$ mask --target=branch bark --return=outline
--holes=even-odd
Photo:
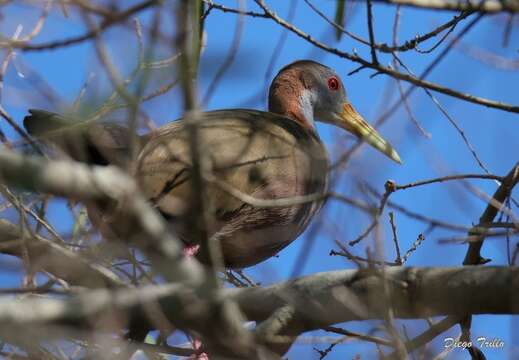
[[[378,272],[371,270],[342,270],[316,274],[266,287],[257,287],[221,290],[219,296],[236,301],[249,320],[261,321],[267,319],[277,310],[287,306],[294,309],[292,324],[297,323],[301,332],[347,321],[383,318],[388,305],[379,301],[384,280]],[[449,268],[412,268],[394,267],[385,269],[391,304],[397,318],[420,318],[446,315],[483,314],[519,314],[519,268],[466,266]],[[95,290],[66,299],[54,298],[26,298],[15,301],[10,298],[0,300],[0,327],[5,329],[12,325],[28,326],[41,324],[70,325],[86,328],[92,325],[91,319],[101,316],[116,317],[122,315],[136,321],[144,315],[146,303],[159,302],[165,316],[174,323],[193,324],[203,320],[209,316],[213,299],[200,299],[188,288],[180,284],[150,285],[144,289]]]

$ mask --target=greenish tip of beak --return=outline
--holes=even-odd
[[[393,160],[397,163],[401,165],[402,163],[402,161],[399,155],[395,149],[390,146],[390,149],[388,153],[385,154],[389,157],[389,158]]]
[[[339,115],[340,121],[337,125],[362,139],[397,163],[402,165],[402,161],[396,150],[384,139],[380,135],[369,123],[365,121],[361,115],[356,111],[350,103],[345,103],[341,114]]]

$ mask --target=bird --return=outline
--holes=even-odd
[[[315,121],[327,123],[355,135],[400,165],[401,160],[396,150],[357,112],[348,99],[343,81],[332,68],[311,60],[298,60],[283,67],[273,79],[268,92],[268,111],[245,109],[229,109],[200,112],[196,118],[199,152],[205,154],[206,170],[204,185],[206,215],[205,222],[208,241],[219,244],[225,268],[236,269],[250,267],[274,256],[291,243],[302,233],[323,205],[328,186],[330,160],[326,149],[317,132]],[[193,187],[193,166],[189,136],[189,127],[185,118],[170,122],[143,135],[130,134],[128,128],[108,120],[83,122],[75,122],[65,116],[42,110],[29,110],[30,114],[24,118],[24,125],[29,134],[62,150],[75,160],[97,165],[118,165],[127,167],[144,195],[168,223],[171,228],[187,247],[200,247],[199,240],[194,234],[192,217],[193,199],[199,190]],[[96,211],[89,209],[90,221],[98,226],[104,236],[124,238],[133,231],[130,223],[124,221],[120,208],[97,204]],[[201,262],[209,262],[208,250],[200,249],[196,255]],[[131,157],[130,146],[137,149],[137,156]],[[318,194],[310,201],[295,201]]]

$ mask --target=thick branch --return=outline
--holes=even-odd
[[[280,284],[267,288],[252,288],[235,290],[234,297],[248,317],[255,320],[263,318],[279,307],[287,304],[292,305],[311,328],[315,328],[341,322],[364,319],[383,318],[388,306],[394,309],[395,317],[406,318],[416,318],[445,315],[461,315],[467,312],[473,314],[490,313],[494,314],[515,313],[519,312],[519,307],[513,304],[519,289],[519,269],[494,267],[432,268],[406,268],[395,267],[385,269],[391,296],[391,304],[380,302],[380,294],[384,279],[368,270],[348,270],[317,274],[294,281]]]
[[[352,320],[383,318],[389,304],[380,301],[383,279],[379,274],[370,270],[343,270],[316,274],[267,287],[259,287],[221,290],[221,296],[235,300],[249,320],[261,321],[270,317],[276,310],[290,305],[295,311],[294,319],[300,325],[299,332]],[[519,314],[519,269],[506,267],[477,267],[468,266],[455,268],[409,268],[395,267],[386,269],[386,279],[388,283],[391,304],[397,318],[419,318],[445,315],[482,314]],[[101,289],[78,295],[69,299],[22,299],[15,302],[10,298],[0,301],[0,328],[8,328],[10,324],[27,326],[41,324],[65,324],[88,328],[91,317],[124,315],[135,321],[145,312],[145,305],[157,301],[161,304],[165,316],[176,324],[202,321],[211,311],[211,300],[201,300],[182,285],[165,284],[147,287],[143,289],[128,289],[113,291]]]

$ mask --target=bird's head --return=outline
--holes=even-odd
[[[346,92],[341,80],[334,70],[316,62],[307,60],[301,60],[293,63],[283,68],[274,79],[269,90],[269,111],[287,116],[307,127],[314,128],[314,118],[319,121],[331,124],[347,131],[362,139],[386,155],[397,163],[401,163],[401,159],[395,149],[385,140],[379,134],[355,109],[347,99]]]

